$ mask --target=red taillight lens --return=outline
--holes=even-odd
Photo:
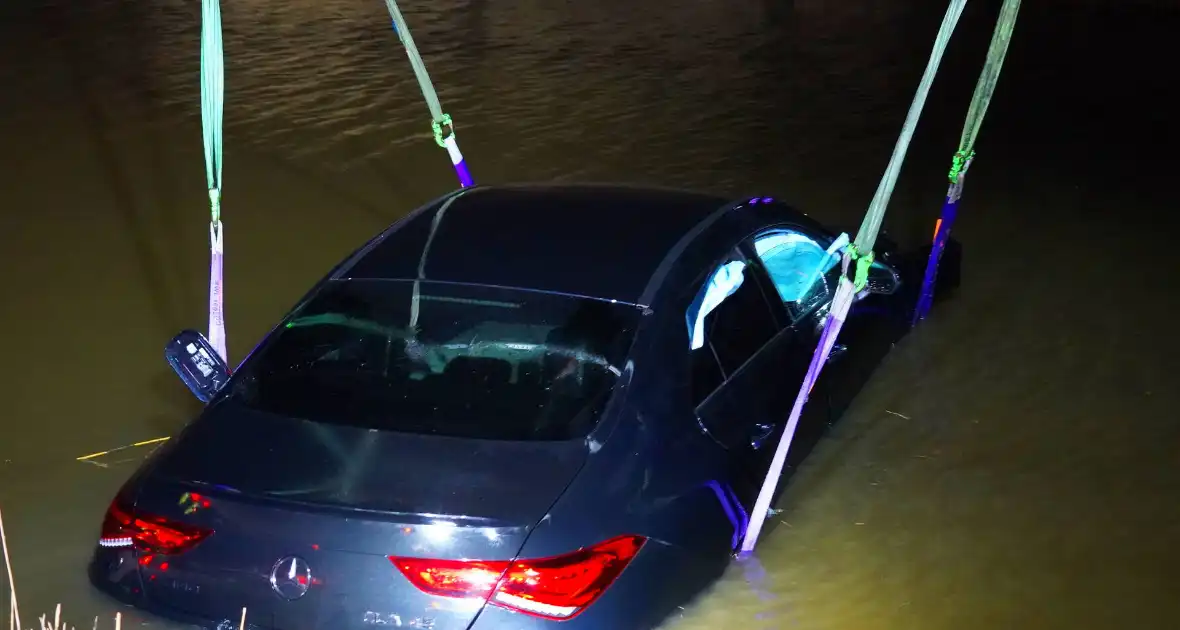
[[[483,562],[436,560],[413,558],[399,558],[390,556],[390,560],[419,589],[429,594],[450,597],[464,598],[471,597],[488,598],[508,566],[509,562]]]
[[[574,617],[595,601],[618,577],[647,541],[643,536],[622,536],[568,554],[547,558],[509,562],[462,561],[391,557],[391,561],[414,586],[427,593],[444,597],[481,598],[494,605],[539,617],[562,620]]]
[[[160,517],[136,512],[116,498],[109,508],[104,519],[99,541],[100,545],[106,547],[135,547],[140,550],[154,554],[171,555],[182,553],[192,548],[214,532],[208,529],[171,521]]]

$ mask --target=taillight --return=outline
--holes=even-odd
[[[542,559],[507,561],[466,561],[395,557],[388,557],[399,570],[415,587],[429,594],[457,598],[480,598],[493,605],[543,618],[562,620],[574,617],[599,598],[618,577],[647,541],[643,536],[621,536],[568,554]]]
[[[116,498],[107,511],[101,529],[99,544],[105,547],[134,547],[140,550],[154,554],[171,555],[182,553],[192,548],[213,533],[212,530],[169,520],[162,517],[137,512]]]

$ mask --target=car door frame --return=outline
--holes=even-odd
[[[745,282],[753,282],[774,322],[775,332],[734,369],[728,371],[722,366],[723,381],[693,406],[693,414],[701,432],[721,450],[725,459],[725,478],[735,500],[748,512],[753,506],[769,467],[776,442],[775,438],[786,424],[786,418],[779,418],[769,401],[772,397],[765,381],[773,371],[767,364],[773,360],[774,348],[784,342],[789,332],[774,315],[776,308],[768,296],[757,271],[750,273],[749,269],[756,269],[757,260],[748,260]],[[686,293],[691,296],[703,288],[731,251],[741,251],[736,246],[715,260]],[[773,427],[759,449],[753,446],[754,434],[761,432],[760,425]],[[700,348],[686,352],[686,360],[693,361],[691,354],[708,348]],[[707,357],[712,362],[716,357]]]
[[[817,304],[797,321],[793,321],[790,313],[778,292],[773,279],[757,251],[755,242],[759,235],[778,230],[793,231],[811,239],[826,250],[836,238],[817,226],[804,225],[794,221],[777,221],[764,224],[751,232],[743,241],[743,246],[757,262],[763,276],[779,300],[780,310],[786,318],[785,334],[790,335],[789,346],[782,351],[802,355],[783,359],[795,362],[803,361],[809,366],[822,334],[822,324],[827,317],[817,318],[817,313],[826,312],[835,294],[831,292],[826,300]],[[834,421],[829,387],[831,378],[823,378],[830,373],[826,365],[818,380],[813,386],[794,433],[785,468],[789,471],[798,467],[807,457]],[[805,368],[802,377],[797,383],[791,382],[790,407],[786,408],[783,423],[788,421],[790,412],[806,374]],[[775,433],[781,440],[781,432]]]
[[[781,337],[788,329],[787,320],[780,313],[785,316],[785,308],[780,304],[777,308],[766,296],[768,278],[759,260],[741,246],[746,237],[735,243],[719,256],[714,257],[713,262],[700,273],[679,302],[681,306],[687,304],[686,309],[690,308],[696,297],[723,262],[735,251],[740,253],[745,259],[747,266],[743,273],[748,273],[752,269],[756,271],[749,278],[756,283],[776,326],[775,334],[768,339],[736,368],[727,373],[724,366],[719,365],[723,377],[721,383],[699,401],[693,401],[693,409],[697,416],[697,421],[703,431],[712,438],[713,434],[700,418],[700,408],[704,406],[732,381],[744,374],[749,365]],[[720,446],[728,450],[729,445],[714,437]],[[686,358],[690,365],[692,360],[690,348]]]
[[[884,307],[878,301],[894,299],[892,295],[870,295],[861,300],[855,298],[835,349],[840,353],[830,356],[813,390],[809,404],[814,404],[821,396],[828,409],[826,425],[830,426],[838,420],[897,335],[891,331],[876,331],[875,322],[869,320],[874,310]],[[764,224],[747,238],[747,246],[757,259],[754,241],[759,234],[776,230],[788,230],[803,234],[825,249],[837,238],[817,223],[804,224],[798,221],[780,220]],[[792,322],[788,325],[800,334],[814,334],[814,340],[817,345],[834,294],[832,290],[827,300],[818,304],[796,322]],[[798,444],[802,451],[809,451],[822,436],[823,430],[817,430],[809,436],[811,444]],[[757,258],[773,288],[774,283],[762,261]],[[886,266],[901,280],[897,268],[883,261]],[[804,457],[807,453],[799,452],[798,457]],[[824,317],[815,317],[822,312]]]
[[[689,304],[719,266],[736,249],[747,261],[747,272],[757,284],[770,311],[778,326],[778,332],[767,341],[736,370],[726,375],[720,386],[692,407],[700,430],[725,450],[730,458],[749,459],[736,467],[761,484],[769,470],[773,455],[789,421],[791,409],[819,338],[819,331],[793,324],[789,313],[753,243],[756,236],[771,229],[792,229],[813,238],[812,231],[793,223],[776,222],[753,229],[743,229],[740,241],[714,258],[712,263],[698,274],[687,293]],[[769,370],[762,378],[773,378],[770,374],[790,374],[794,377],[786,390],[782,390],[771,421],[772,430],[759,447],[737,445],[731,434],[720,440],[705,416],[709,415],[711,405],[719,404],[716,398],[735,395],[733,387],[749,386],[749,382],[762,383],[758,376],[750,376],[749,370]],[[805,459],[830,423],[829,400],[821,385],[817,385],[810,402],[804,410],[784,472],[789,474]],[[745,508],[752,508],[753,498],[748,488],[743,490]],[[741,435],[753,435],[753,422],[749,421],[741,429]]]

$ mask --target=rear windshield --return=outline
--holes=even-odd
[[[401,432],[485,439],[548,441],[582,438],[596,425],[629,348],[639,315],[637,308],[608,302],[520,290],[441,283],[377,280],[342,280],[330,282],[268,338],[243,365],[230,388],[229,398],[252,409],[319,422]]]

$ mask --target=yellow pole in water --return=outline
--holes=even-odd
[[[88,454],[76,458],[77,461],[86,461],[98,457],[112,453],[132,448],[140,447],[158,443],[168,440],[169,436],[154,438],[107,450]]]

